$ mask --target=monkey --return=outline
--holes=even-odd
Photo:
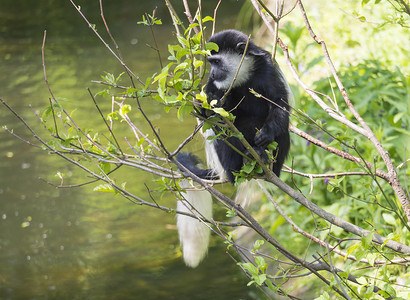
[[[220,100],[233,82],[233,86],[221,107],[235,115],[234,125],[244,136],[257,153],[265,157],[265,149],[273,141],[277,142],[277,149],[273,155],[276,159],[273,165],[273,172],[279,177],[282,166],[290,148],[289,128],[289,108],[288,99],[291,93],[287,82],[277,64],[272,61],[270,53],[257,46],[250,40],[247,51],[234,83],[233,80],[241,61],[248,37],[241,32],[234,30],[226,30],[213,35],[209,41],[217,44],[219,48],[218,52],[212,50],[212,55],[208,57],[211,67],[208,82],[205,89],[209,101]],[[243,165],[243,157],[238,151],[246,154],[246,150],[237,137],[227,137],[227,143],[220,139],[216,139],[213,143],[217,157],[223,168],[229,181],[234,184],[235,178],[233,173],[238,172]],[[202,179],[218,179],[211,169],[203,170],[196,167],[199,161],[192,153],[180,153],[176,159]],[[251,89],[270,100],[270,101],[256,96]]]
[[[289,86],[277,63],[273,61],[269,52],[257,46],[242,32],[231,29],[214,34],[208,41],[214,43],[218,46],[218,51],[212,50],[207,59],[211,66],[208,81],[205,88],[208,103],[212,102],[233,114],[234,118],[233,124],[242,134],[245,139],[260,156],[263,162],[268,162],[268,157],[265,151],[270,143],[276,142],[277,146],[273,153],[274,161],[272,165],[272,170],[279,178],[281,169],[290,149],[289,122],[289,100],[292,96]],[[203,169],[198,167],[200,159],[191,153],[182,152],[177,155],[176,159],[191,172],[203,179],[226,179],[233,184],[235,183],[235,173],[239,172],[246,161],[243,154],[248,155],[245,147],[237,136],[225,135],[217,125],[213,125],[212,129],[208,129],[203,135],[207,138],[213,135],[217,135],[216,139],[206,141],[205,147],[209,169]],[[178,201],[178,208],[187,211],[187,206],[194,207],[200,203],[202,217],[212,216],[212,199],[208,192],[202,191],[201,197],[193,200],[194,192],[189,195],[185,194],[187,202]],[[195,235],[195,224],[200,222],[188,216],[179,215],[177,221],[179,231],[185,230],[181,226],[190,226]],[[186,263],[185,251],[188,243],[180,233],[180,239]],[[197,231],[199,236],[203,236],[203,230],[209,230],[205,224],[198,224],[203,227]],[[204,118],[209,117],[209,111],[202,109],[201,113]],[[200,255],[199,261],[206,255],[207,245]],[[199,262],[193,264],[187,264],[194,268]],[[188,175],[186,171],[182,170],[183,175]],[[188,225],[188,220],[194,223]]]

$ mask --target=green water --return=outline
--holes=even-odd
[[[27,144],[1,129],[0,140],[0,299],[256,299],[255,290],[246,287],[246,280],[229,257],[220,241],[214,239],[207,259],[196,270],[186,269],[180,256],[174,216],[153,209],[137,206],[122,197],[93,192],[93,184],[79,188],[57,189],[45,182],[59,183],[56,171],[65,172],[68,184],[84,182],[84,173],[60,159]],[[102,88],[90,81],[99,79],[105,71],[118,74],[122,71],[121,67],[94,35],[68,1],[41,0],[36,2],[20,0],[16,1],[2,0],[0,15],[0,96],[16,110],[29,124],[43,135],[47,134],[28,105],[38,114],[46,107],[50,96],[46,87],[42,71],[41,48],[44,30],[47,29],[46,60],[48,79],[55,96],[69,98],[69,109],[76,109],[75,116],[81,125],[98,128],[102,126],[86,88],[95,92]],[[143,78],[159,69],[156,53],[144,44],[153,43],[148,28],[136,24],[144,12],[151,12],[157,6],[157,14],[165,24],[155,30],[162,52],[166,58],[167,42],[172,41],[168,12],[162,1],[110,1],[104,0],[105,16],[129,67]],[[166,136],[168,145],[177,145],[180,138],[192,129],[193,120],[182,123],[176,120],[175,115],[164,115],[162,107],[148,106],[147,111]],[[127,187],[143,198],[148,198],[143,182],[151,185],[152,179],[130,168],[121,175],[128,177]],[[20,122],[2,106],[0,106],[0,126],[5,125],[24,138],[36,143]],[[224,0],[219,11],[223,21],[217,25],[222,29],[233,23],[242,2]],[[99,3],[95,1],[77,1],[83,11],[103,34],[99,14]],[[203,11],[212,15],[216,1],[207,1]],[[174,206],[175,199],[162,199],[164,205]],[[100,103],[103,108],[110,104]],[[176,5],[182,14],[182,8]]]

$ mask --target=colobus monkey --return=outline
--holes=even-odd
[[[211,68],[206,89],[208,101],[217,100],[218,105],[235,116],[234,125],[243,135],[247,141],[264,160],[268,159],[265,150],[272,141],[277,142],[277,147],[273,154],[275,161],[273,165],[273,171],[278,177],[285,159],[289,151],[290,144],[289,131],[289,109],[288,100],[292,95],[288,84],[277,64],[271,60],[271,54],[249,41],[241,67],[238,71],[248,40],[248,36],[236,30],[225,30],[212,36],[209,41],[217,44],[219,48],[217,52],[212,50],[212,55],[208,57]],[[191,153],[180,153],[177,157],[178,161],[196,175],[204,179],[227,178],[231,183],[235,182],[234,172],[239,172],[244,163],[244,157],[239,152],[246,154],[246,149],[237,137],[230,136],[223,139],[206,140],[206,146],[207,162],[210,169],[202,169],[198,167],[199,159]],[[183,249],[185,263],[194,268],[206,254],[209,235],[209,230],[206,225],[195,219],[187,216],[179,215],[177,221],[181,244]],[[179,201],[178,209],[193,212],[192,207],[197,208],[200,214],[207,218],[212,216],[212,203],[211,196],[206,191],[194,192],[190,191],[185,196],[187,202]],[[217,134],[221,130],[216,126],[205,131],[205,137]],[[232,84],[232,88],[221,104],[221,100]],[[251,90],[270,100],[255,96]],[[199,193],[200,197],[195,198],[195,193]]]

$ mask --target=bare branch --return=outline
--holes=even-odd
[[[187,0],[183,0],[183,4],[185,8],[185,12],[184,13],[186,16],[188,20],[191,25],[195,22],[194,21],[191,14],[188,2]],[[197,34],[199,33],[198,29],[195,25],[195,27],[193,27],[194,32]]]
[[[213,20],[214,18],[212,30],[211,36],[212,35],[215,33],[216,17],[217,12],[219,7],[222,0],[219,0],[214,10]]]
[[[327,144],[315,138],[292,125],[290,125],[289,129],[290,129],[290,131],[298,135],[312,143],[322,148],[343,158],[359,164],[364,163],[368,168],[373,169],[374,169],[374,165],[366,161],[364,161],[360,158],[343,151],[327,145]],[[388,182],[390,181],[390,178],[387,173],[386,173],[379,169],[375,169],[375,174],[381,178],[382,178]]]
[[[73,1],[74,0],[70,0],[71,3],[82,17],[85,20],[89,27],[100,40],[104,45],[110,52],[120,63],[125,69],[127,72],[136,78],[138,82],[143,86],[146,84],[136,75],[135,75],[123,61],[110,47],[105,41],[99,34],[94,27],[88,20],[85,16],[81,11],[79,6],[76,5]]]
[[[360,131],[354,123],[339,120],[344,124],[357,131],[369,139],[382,158],[387,168],[390,181],[392,187],[401,204],[402,208],[407,216],[407,219],[410,223],[410,203],[403,188],[400,183],[396,170],[388,153],[383,147],[371,129],[356,110],[353,105],[342,83],[328,52],[325,42],[316,35],[311,27],[301,0],[297,0],[306,26],[311,36],[322,48],[325,58],[334,78],[347,106],[361,126]],[[317,103],[323,107],[331,116],[337,119],[334,115],[321,105],[321,103],[315,99]],[[290,61],[287,54],[287,61],[290,62]],[[304,86],[299,79],[302,88]]]

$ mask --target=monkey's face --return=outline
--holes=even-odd
[[[247,82],[252,74],[254,64],[254,60],[252,56],[248,55],[245,56],[241,65],[242,54],[235,52],[221,52],[215,54],[208,57],[208,61],[210,62],[211,66],[209,81],[212,81],[217,88],[223,90],[227,90],[233,83],[233,87],[238,87]]]

